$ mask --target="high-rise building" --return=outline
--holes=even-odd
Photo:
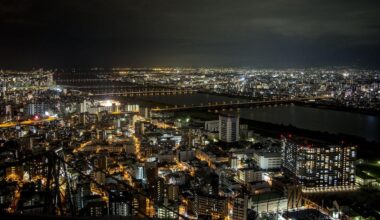
[[[248,197],[246,194],[245,196],[237,197],[233,199],[232,198],[231,204],[232,202],[232,211],[231,218],[229,219],[236,220],[243,220],[247,219],[248,201]]]
[[[219,139],[222,141],[229,142],[227,143],[239,141],[239,116],[234,115],[230,114],[222,114],[224,115],[219,115]]]
[[[95,200],[97,201],[92,201],[88,202],[87,206],[86,207],[86,215],[88,216],[99,217],[103,216],[107,214],[107,205],[105,201],[101,201]]]
[[[168,193],[167,191],[168,196],[167,196],[169,201],[176,202],[179,200],[179,187],[180,186],[171,184],[167,186],[167,189]]]
[[[89,108],[91,103],[85,100],[81,103],[80,104],[80,113],[84,113],[88,111],[88,107]]]
[[[224,219],[228,214],[228,207],[227,198],[218,196],[207,195],[203,195],[196,193],[193,208],[194,206],[194,211],[197,216],[211,216],[213,220],[214,219]]]
[[[349,190],[354,188],[355,184],[355,166],[354,162],[356,157],[356,153],[357,147],[342,143],[338,145],[331,145],[324,143],[313,141],[309,139],[287,139],[283,138],[283,167],[287,169],[291,175],[294,175],[302,186],[302,192],[319,191],[330,191]]]
[[[75,211],[79,211],[85,207],[85,198],[90,196],[91,194],[91,190],[90,183],[88,182],[82,182],[77,184],[77,190],[75,193],[75,207],[78,209]]]
[[[109,195],[109,203],[110,215],[119,216],[127,216],[131,215],[131,196],[126,192],[119,192],[115,191]]]
[[[178,205],[174,203],[169,205],[167,197],[166,199],[165,197],[164,206],[158,206],[157,213],[158,220],[159,219],[178,219]]]
[[[10,105],[6,105],[5,108],[5,114],[7,119],[11,119],[12,117],[12,106]]]
[[[211,173],[209,176],[209,181],[207,182],[208,192],[211,195],[218,195],[219,193],[219,175],[215,173]]]
[[[41,115],[48,111],[48,105],[42,102],[43,103],[30,103],[26,106],[26,110],[25,113],[30,116],[37,114],[41,114]]]
[[[135,125],[135,134],[139,136],[144,135],[145,133],[145,126],[144,122],[136,122]]]
[[[96,182],[103,185],[104,183],[105,185],[106,177],[106,173],[105,173],[107,169],[107,157],[104,155],[99,155],[101,156],[96,156],[93,160],[93,162],[95,169],[92,174],[92,176]]]
[[[163,178],[160,177],[156,179],[157,184],[155,185],[155,189],[156,188],[154,193],[156,194],[155,197],[156,201],[161,202],[163,201],[165,194],[164,196],[165,192],[165,182]]]
[[[146,178],[148,185],[151,186],[156,184],[156,181],[158,177],[158,172],[157,163],[155,162],[145,162],[144,167],[145,165]]]
[[[146,198],[143,196],[139,194],[135,194],[131,196],[132,201],[131,205],[132,209],[132,212],[131,212],[133,216],[141,216],[140,212],[141,213],[146,213],[147,203]]]

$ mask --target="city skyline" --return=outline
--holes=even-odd
[[[322,220],[380,219],[380,5],[376,1],[332,0],[187,0],[6,0],[0,2],[0,219],[106,219],[227,220]]]

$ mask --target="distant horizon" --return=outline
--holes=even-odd
[[[119,69],[121,70],[126,69],[137,69],[135,70],[142,69],[177,69],[239,69],[262,70],[292,70],[290,69],[299,70],[322,69],[349,69],[372,70],[380,70],[380,65],[379,67],[375,66],[370,67],[370,66],[345,65],[335,65],[333,66],[319,66],[297,67],[267,67],[233,66],[123,66],[103,67],[99,66],[81,67],[32,67],[8,68],[4,68],[0,66],[0,71],[35,71],[40,69],[45,70],[61,70],[65,71],[74,70],[88,70],[92,71],[103,70],[111,70],[115,71]]]

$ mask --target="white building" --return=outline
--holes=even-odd
[[[262,171],[259,171],[252,168],[242,168],[237,170],[237,181],[244,184],[249,184],[247,183],[261,181],[263,180],[263,175]]]
[[[139,112],[140,110],[139,105],[137,104],[127,104],[129,105],[125,105],[125,111],[130,112]]]
[[[137,180],[141,180],[145,179],[145,167],[142,165],[138,165],[135,170],[135,177]]]
[[[239,118],[240,117],[231,115],[227,114],[229,115],[219,115],[219,140],[231,143],[229,142],[235,142],[239,141]]]
[[[240,168],[241,168],[241,159],[236,157],[231,157],[230,160],[230,168],[235,170],[235,171]]]
[[[254,159],[259,167],[262,169],[271,169],[280,168],[282,163],[282,156],[280,152],[258,152],[254,153]]]

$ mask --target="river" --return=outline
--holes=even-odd
[[[353,135],[366,138],[367,140],[380,142],[380,117],[376,116],[357,113],[339,111],[300,106],[296,105],[282,105],[284,106],[261,107],[249,109],[250,108],[244,108],[240,110],[240,114],[241,118],[273,123],[277,124],[292,125],[296,127],[309,130],[313,130],[332,133],[340,133]],[[197,104],[213,102],[218,102],[243,101],[243,99],[196,93],[197,94],[177,95],[151,96],[143,96],[136,98],[143,101],[154,102],[171,105]]]

